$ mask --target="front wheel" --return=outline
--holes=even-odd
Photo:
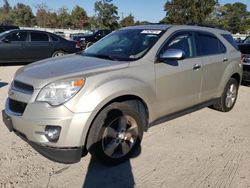
[[[226,86],[222,95],[218,102],[213,106],[215,109],[223,112],[227,112],[231,110],[234,106],[237,99],[238,93],[239,84],[238,83],[236,79],[232,78],[230,78],[230,79],[226,85]]]
[[[89,134],[88,139],[88,149],[92,156],[99,161],[105,164],[109,165],[113,165],[121,163],[129,159],[139,146],[141,142],[143,134],[143,124],[140,116],[137,111],[136,111],[128,105],[121,103],[113,103],[102,110],[99,114],[94,121]]]

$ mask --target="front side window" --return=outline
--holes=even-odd
[[[166,43],[160,53],[161,56],[166,50],[171,49],[178,49],[182,50],[185,54],[185,58],[189,58],[194,56],[194,51],[192,45],[192,41],[193,39],[192,34],[179,34],[175,36]]]
[[[126,29],[128,30],[123,30],[117,31],[100,40],[84,51],[83,55],[88,56],[92,56],[102,58],[124,61],[136,60],[144,56],[148,51],[157,41],[161,36],[163,32],[162,30],[156,30],[130,29]]]
[[[197,50],[198,52],[198,56],[210,55],[214,55],[224,53],[226,52],[226,48],[225,47],[219,39],[214,36],[203,34],[198,34],[197,39],[198,44],[199,42],[199,46]]]
[[[12,33],[10,36],[6,37],[11,41],[15,42],[19,42],[26,41],[27,37],[27,32],[16,32]]]
[[[35,33],[31,33],[31,41],[43,41],[46,42],[44,41],[48,42],[49,40],[48,35],[44,33],[37,33],[33,32]]]

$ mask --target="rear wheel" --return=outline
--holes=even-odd
[[[232,78],[230,78],[230,79],[226,85],[226,86],[222,95],[218,102],[213,106],[214,108],[215,109],[223,112],[227,112],[231,110],[234,106],[237,99],[238,93],[239,84],[238,83],[236,79]]]
[[[58,57],[66,55],[65,54],[65,52],[61,50],[57,50],[59,51],[55,51],[52,55],[52,57]]]
[[[141,142],[143,134],[143,125],[140,117],[137,111],[125,104],[121,103],[113,103],[102,110],[95,120],[91,128],[88,138],[88,149],[92,156],[99,161],[105,164],[109,165],[113,165],[121,163],[127,160],[138,148]]]

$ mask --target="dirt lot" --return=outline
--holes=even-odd
[[[250,87],[241,86],[238,100],[234,109],[228,113],[220,113],[207,108],[157,126],[151,128],[148,132],[144,134],[141,150],[135,157],[126,163],[113,167],[105,167],[95,162],[89,155],[82,159],[79,163],[71,165],[65,165],[53,162],[46,159],[36,152],[27,144],[4,127],[0,119],[0,187],[78,187],[146,187],[186,187],[230,187],[234,188],[239,187],[250,187]],[[4,67],[0,67],[0,109],[4,109],[4,104],[7,94],[8,85],[11,81],[12,77],[18,66]]]

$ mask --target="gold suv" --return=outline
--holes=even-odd
[[[48,59],[20,68],[16,73],[9,89],[9,94],[3,114],[3,119],[7,127],[25,140],[39,152],[43,155],[52,160],[64,163],[75,163],[89,151],[94,158],[106,164],[117,164],[127,160],[140,145],[144,131],[156,124],[185,113],[208,106],[224,112],[230,111],[236,102],[238,89],[242,78],[242,65],[240,59],[240,52],[234,47],[232,35],[226,31],[213,28],[194,26],[154,25],[146,25],[123,28],[108,35],[81,53]]]

